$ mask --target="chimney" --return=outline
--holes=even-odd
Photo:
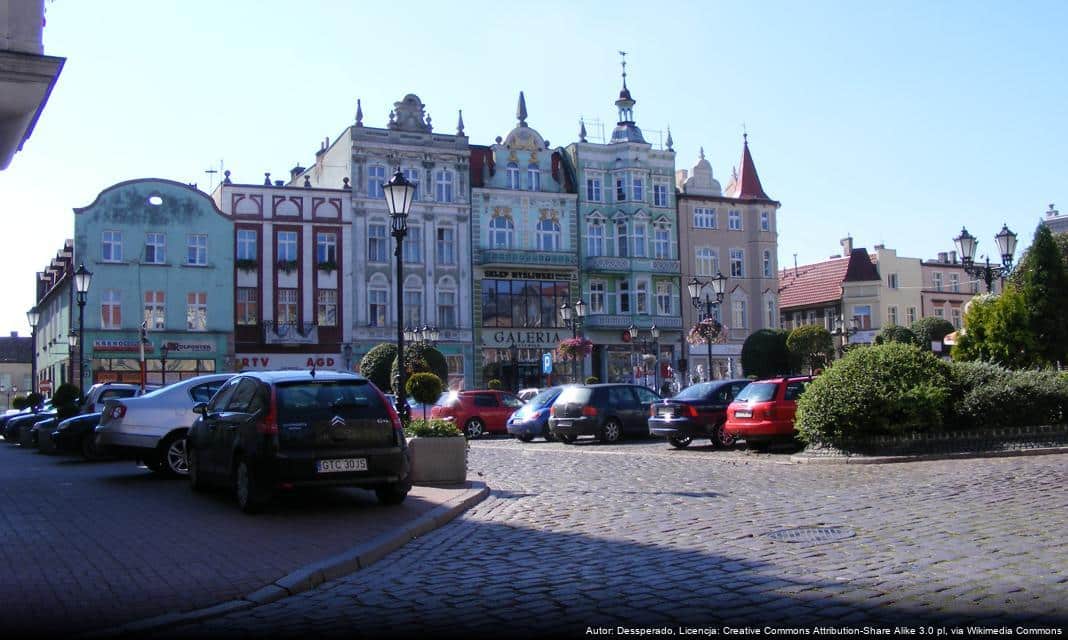
[[[847,236],[841,240],[842,252],[842,257],[850,257],[853,249],[853,240],[851,236]]]
[[[18,337],[18,333],[17,331],[14,331],[10,332],[10,337],[12,338],[16,338]]]
[[[951,250],[949,253],[949,262],[955,264],[958,262],[957,259],[957,254],[956,250]]]
[[[946,252],[939,252],[938,255],[938,262],[942,263],[946,263],[948,261],[948,257]]]

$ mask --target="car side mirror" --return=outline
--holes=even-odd
[[[202,416],[206,416],[207,412],[207,403],[203,402],[198,402],[192,408],[193,412]]]

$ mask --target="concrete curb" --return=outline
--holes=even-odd
[[[79,636],[85,640],[147,634],[155,631],[197,622],[268,603],[315,588],[323,583],[365,568],[403,546],[411,540],[424,535],[446,524],[468,509],[482,501],[490,494],[486,483],[469,480],[464,492],[434,508],[398,530],[382,534],[344,552],[302,567],[242,598],[183,613],[172,612]]]
[[[973,452],[907,455],[899,456],[810,456],[803,454],[794,455],[790,457],[790,462],[800,464],[825,464],[830,465],[853,464],[885,464],[911,462],[984,458],[1028,456],[1068,453],[1068,447],[1052,447],[1046,448],[984,452]]]

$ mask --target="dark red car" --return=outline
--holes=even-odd
[[[727,408],[730,403],[751,381],[744,379],[710,381],[690,386],[671,398],[660,401],[651,406],[648,422],[649,433],[654,436],[665,437],[674,448],[684,448],[690,445],[694,438],[709,438],[715,447],[731,447],[735,438],[724,429]]]
[[[468,439],[478,438],[488,433],[507,434],[507,420],[515,410],[523,406],[523,401],[513,394],[497,390],[479,390],[448,393],[433,407],[430,414],[431,418],[452,420],[463,432]]]
[[[747,445],[756,448],[765,448],[771,443],[777,441],[792,442],[796,434],[794,424],[797,402],[813,376],[796,376],[777,378],[753,382],[743,389],[727,409],[726,431],[736,437],[746,440]]]

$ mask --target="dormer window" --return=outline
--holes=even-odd
[[[521,188],[520,183],[520,174],[518,164],[514,162],[511,162],[507,164],[506,170],[509,189],[518,190]]]

